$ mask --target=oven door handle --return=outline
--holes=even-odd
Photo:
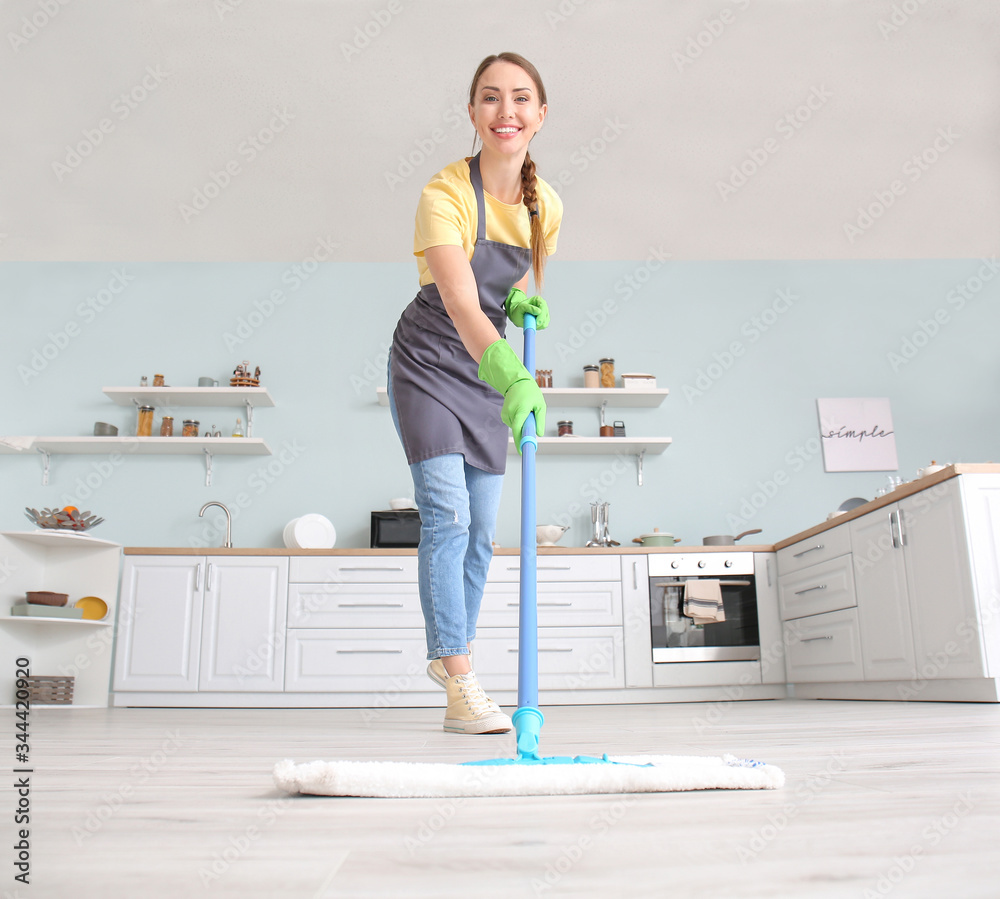
[[[654,582],[652,586],[657,587],[680,587],[689,582],[696,582],[700,580],[708,579],[708,576],[703,578],[695,577],[673,582]],[[718,578],[711,579],[720,579],[720,587],[731,586],[737,586],[748,587],[752,585],[749,580],[730,580]]]

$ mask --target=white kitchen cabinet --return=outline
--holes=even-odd
[[[198,686],[201,691],[279,691],[283,689],[288,576],[288,557],[267,556],[263,557],[211,557],[207,559],[201,649],[201,660]]]
[[[288,559],[281,556],[136,556],[127,556],[123,572],[114,683],[114,691],[158,691],[181,692],[210,691],[281,691],[283,684]]]
[[[864,670],[857,609],[850,608],[796,619],[785,622],[787,675],[791,683],[856,681],[864,679]]]
[[[198,666],[200,651],[205,564],[205,557],[153,556],[126,556],[123,570],[118,624],[114,682],[114,690],[194,691],[198,689]]]
[[[916,672],[910,608],[910,600],[903,553],[895,536],[897,507],[891,506],[868,514],[849,523],[853,549],[854,588],[856,592],[860,637],[864,652],[864,679],[874,681],[912,678]]]
[[[8,663],[4,691],[0,703],[14,705],[14,660],[28,658],[31,676],[74,677],[73,703],[65,707],[106,707],[108,702],[121,550],[120,544],[86,535],[53,529],[3,532],[0,537],[0,654]],[[46,590],[69,594],[69,604],[73,605],[84,596],[97,596],[107,603],[109,611],[104,620],[31,617],[10,615],[14,601],[23,600],[27,591]]]

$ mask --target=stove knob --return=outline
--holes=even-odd
[[[678,561],[675,560],[671,562],[671,567],[675,569],[676,569],[680,566],[679,565]]]
[[[704,568],[706,564],[707,563],[703,560],[702,560],[697,563],[697,564],[699,568]]]
[[[724,567],[728,568],[732,567],[732,560],[727,559],[724,563]]]

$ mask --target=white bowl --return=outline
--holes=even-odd
[[[389,507],[393,510],[412,510],[416,509],[414,498],[403,497],[401,498],[394,498],[389,501]]]
[[[289,521],[283,531],[283,538],[286,548],[295,549],[331,549],[335,546],[336,538],[336,532],[332,523],[324,516],[315,513],[311,513]]]
[[[536,525],[536,541],[538,545],[545,546],[555,545],[569,527],[553,525]]]

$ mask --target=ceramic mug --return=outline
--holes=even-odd
[[[198,382],[198,387],[219,387],[219,381],[210,377],[199,377]]]

